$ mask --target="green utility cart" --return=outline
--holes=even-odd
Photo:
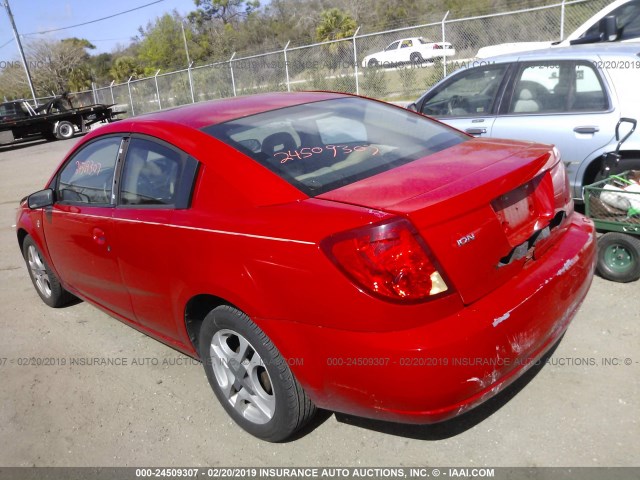
[[[626,171],[584,187],[585,212],[594,222],[599,232],[606,232],[598,238],[598,254],[597,271],[605,279],[620,282],[630,282],[640,278],[640,186],[635,179],[640,179],[640,171]]]

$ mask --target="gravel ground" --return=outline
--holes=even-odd
[[[557,349],[542,368],[536,368],[488,403],[453,421],[433,426],[412,426],[384,423],[324,412],[295,440],[278,445],[259,441],[237,428],[214,398],[200,364],[109,317],[84,302],[56,311],[43,304],[33,289],[15,240],[15,207],[23,196],[42,187],[64,154],[77,139],[49,143],[40,142],[0,148],[0,445],[0,466],[409,466],[430,465],[464,467],[534,466],[637,466],[640,458],[638,412],[640,360],[640,297],[637,283],[619,285],[596,278],[587,299]],[[104,359],[124,359],[128,365],[100,365]],[[32,358],[49,364],[24,365]]]

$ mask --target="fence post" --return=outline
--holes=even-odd
[[[195,99],[193,85],[191,70],[191,68],[193,64],[193,62],[191,62],[188,67],[188,75],[190,87],[192,102],[193,103],[195,103]]]
[[[115,80],[114,80],[110,83],[110,87],[109,85],[112,100],[112,104],[115,104],[115,101],[113,91],[113,85],[115,82]]]
[[[91,83],[93,99],[94,104],[98,104],[97,95],[97,90],[95,82],[92,81]]]
[[[565,13],[565,0],[562,0],[561,4],[561,8],[560,29],[560,41],[564,40],[564,33]]]
[[[354,68],[355,80],[356,94],[359,95],[359,90],[358,67],[357,50],[356,43],[356,37],[361,27],[362,26],[358,26],[352,38],[353,46],[353,52]]]
[[[442,34],[442,40],[443,44],[446,40],[445,31],[445,22],[450,12],[448,11],[447,11],[441,22]],[[443,58],[443,78],[447,76],[447,66],[446,55],[444,55]],[[443,50],[447,50],[445,49],[443,48]]]
[[[290,41],[288,41],[284,48],[283,52],[284,54],[285,67],[286,79],[287,91],[290,92],[290,81],[288,65],[287,53],[287,49],[290,43]]]
[[[130,85],[131,80],[133,77],[134,76],[130,76],[129,80],[127,82],[129,97],[130,98],[131,112],[132,116],[135,116],[135,112],[133,103],[131,90]]]
[[[159,91],[158,83],[157,78],[158,75],[161,70],[159,68],[154,76],[155,85],[156,89],[157,99],[158,105],[158,109],[160,110],[162,109],[160,96]]]
[[[232,63],[233,60],[236,54],[236,52],[234,52],[229,60],[229,63],[231,75],[232,85],[234,97],[237,96],[236,89],[234,74]]]

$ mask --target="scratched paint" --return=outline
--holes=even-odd
[[[494,319],[493,323],[493,327],[496,327],[501,323],[506,320],[510,317],[510,312],[508,312],[503,315],[502,316],[495,319]]]

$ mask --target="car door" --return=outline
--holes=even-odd
[[[184,244],[184,230],[172,227],[172,217],[176,211],[188,208],[198,164],[196,160],[170,145],[152,137],[133,135],[127,146],[120,184],[118,204],[113,213],[115,236],[114,245],[117,249],[121,274],[129,292],[137,321],[142,325],[164,336],[175,337],[176,326],[175,319],[182,318],[183,313],[174,309],[181,284],[176,275],[177,267],[174,263],[175,252],[180,249],[192,247]]]
[[[112,215],[114,208],[113,188],[123,138],[119,135],[98,138],[79,149],[60,170],[55,180],[55,204],[43,215],[43,226],[47,247],[55,269],[67,285],[82,296],[121,316],[131,319],[132,315],[129,295],[122,282],[117,259],[118,252],[113,247],[114,237]]]
[[[497,137],[534,141],[553,144],[558,148],[567,168],[571,181],[575,182],[575,175],[582,161],[589,157],[591,153],[610,143],[615,135],[615,128],[619,115],[613,108],[606,84],[599,71],[592,63],[584,61],[557,60],[553,61],[525,62],[520,65],[506,96],[500,114],[494,123],[492,136]]]
[[[401,41],[395,60],[395,61],[400,62],[409,62],[411,57],[411,53],[415,51],[413,41],[412,39],[406,39]]]
[[[418,111],[422,113],[436,118],[452,126],[475,136],[492,136],[492,129],[509,69],[509,64],[491,64],[463,70],[453,75],[425,95],[417,104]]]
[[[380,53],[380,58],[379,62],[384,64],[385,62],[389,64],[390,63],[394,63],[398,61],[398,52],[400,44],[400,41],[396,41],[386,47],[384,51]],[[390,65],[385,65],[388,66]]]

